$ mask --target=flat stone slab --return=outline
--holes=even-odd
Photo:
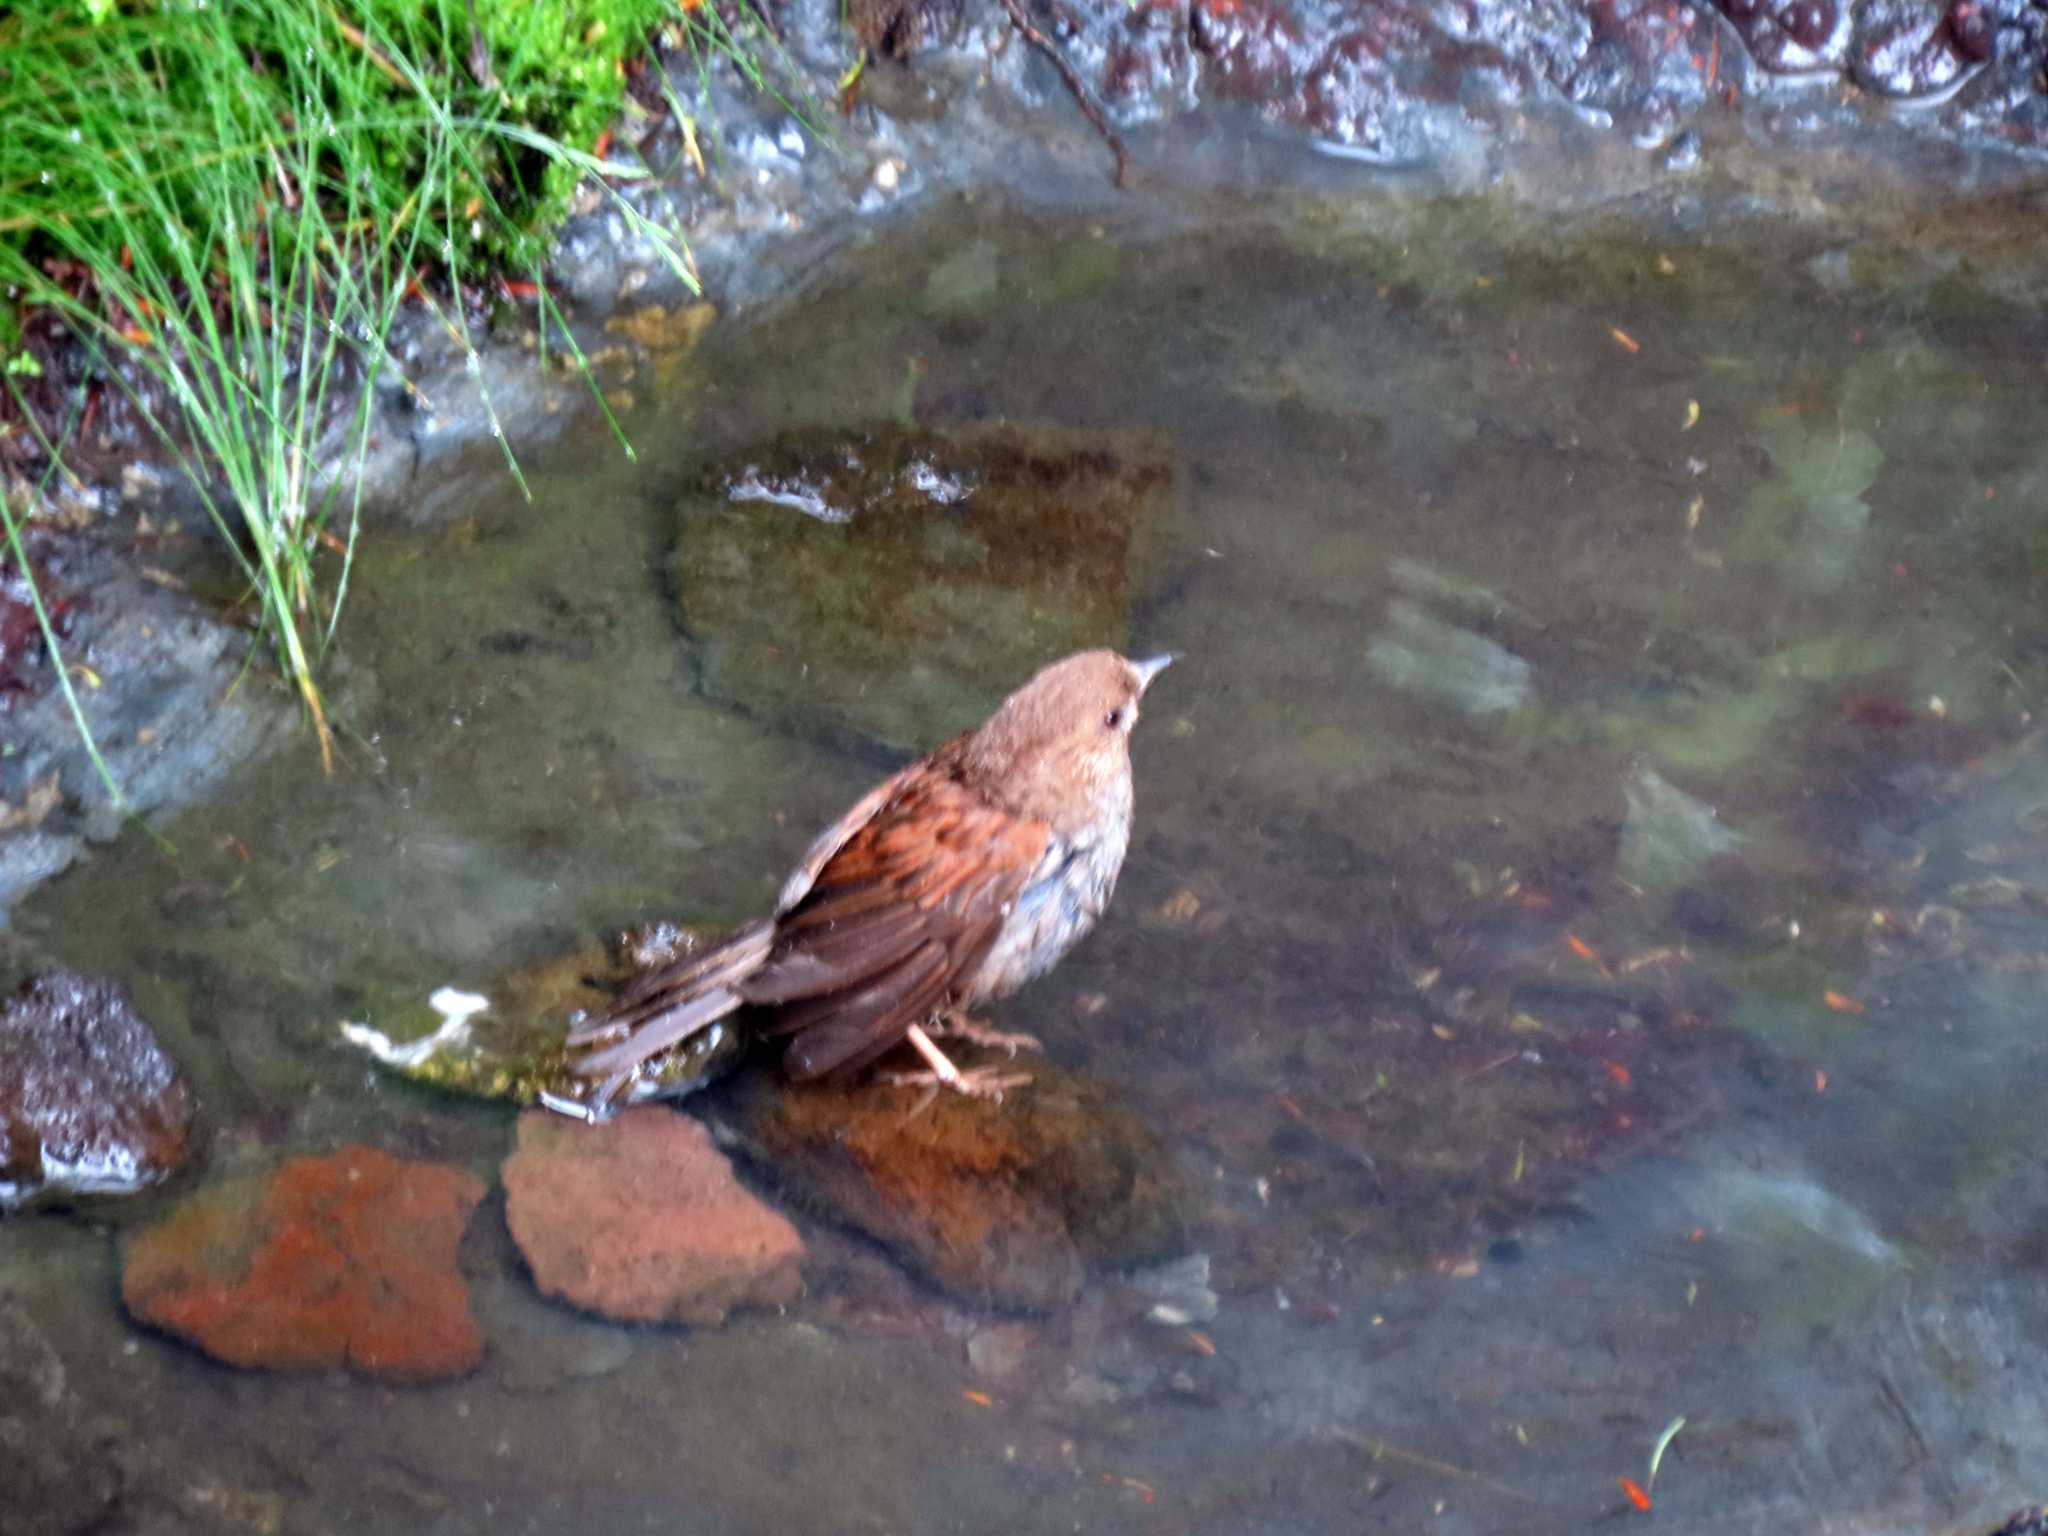
[[[456,1254],[470,1215],[485,1193],[482,1182],[461,1169],[393,1158],[372,1148],[351,1145],[325,1157],[298,1157],[268,1174],[232,1179],[198,1192],[126,1244],[122,1300],[136,1319],[192,1343],[224,1363],[255,1369],[346,1368],[361,1375],[396,1383],[421,1383],[465,1374],[480,1363],[483,1351]]]
[[[620,1321],[717,1326],[736,1308],[786,1306],[801,1295],[803,1244],[791,1222],[742,1187],[701,1122],[665,1107],[629,1108],[605,1124],[587,1125],[545,1110],[529,1110],[519,1118],[517,1149],[504,1165],[507,1221],[542,1293]]]
[[[731,1102],[742,1144],[807,1201],[883,1242],[941,1288],[978,1303],[1045,1311],[1071,1303],[1091,1267],[1119,1268],[1175,1258],[1186,1250],[1188,1191],[1164,1144],[1101,1084],[1035,1057],[1018,1058],[1033,1080],[996,1101],[878,1083],[788,1085],[767,1069],[741,1075]]]

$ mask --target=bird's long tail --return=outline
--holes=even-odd
[[[751,923],[706,950],[686,956],[637,978],[609,1007],[574,1026],[566,1038],[572,1052],[585,1052],[573,1062],[578,1075],[602,1080],[587,1104],[599,1117],[608,1112],[611,1101],[644,1064],[739,1008],[744,1000],[738,989],[766,960],[774,938],[774,923],[765,919]]]

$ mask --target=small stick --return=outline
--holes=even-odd
[[[1084,116],[1111,149],[1116,161],[1114,183],[1120,190],[1126,186],[1128,158],[1125,146],[1108,124],[1100,107],[1090,95],[1073,66],[1044,33],[1032,24],[1024,10],[1022,0],[1003,0],[1003,5],[1013,24],[1029,43],[1047,57],[1054,65]]]
[[[1402,1462],[1426,1471],[1467,1481],[1500,1495],[1527,1503],[1538,1503],[1532,1496],[1471,1469],[1393,1445],[1377,1438],[1364,1435],[1334,1425],[1325,1427],[1323,1434],[1331,1439],[1365,1453],[1374,1461],[1384,1459]]]

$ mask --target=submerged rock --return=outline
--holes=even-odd
[[[542,1292],[615,1320],[716,1326],[736,1307],[787,1305],[801,1295],[803,1244],[792,1224],[741,1186],[701,1123],[684,1114],[653,1106],[626,1111],[603,1125],[583,1125],[548,1111],[531,1110],[520,1117],[517,1149],[504,1166],[507,1223]]]
[[[192,1097],[181,1073],[116,983],[59,970],[31,979],[0,1011],[0,1209],[42,1197],[131,1193],[165,1178],[187,1160]]]
[[[732,1104],[743,1145],[808,1199],[888,1245],[940,1286],[971,1300],[1024,1309],[1052,1309],[1073,1300],[1090,1266],[1119,1267],[1172,1258],[1184,1250],[1186,1189],[1161,1140],[1117,1102],[1103,1085],[1033,1059],[1030,1083],[995,1102],[941,1091],[920,1107],[923,1090],[879,1084],[788,1086],[766,1070],[740,1078]]]
[[[1756,488],[1741,530],[1740,549],[1746,557],[1778,573],[1790,584],[1816,592],[1835,592],[1850,578],[1867,539],[1872,513],[1865,496],[1877,480],[1885,455],[1868,434],[1858,430],[1816,429],[1797,422],[1773,421],[1759,435],[1776,473]]]
[[[187,1340],[220,1361],[250,1368],[297,1369],[343,1367],[380,1380],[418,1383],[467,1373],[481,1361],[482,1347],[456,1260],[463,1229],[485,1190],[479,1179],[457,1168],[399,1160],[368,1147],[350,1145],[328,1156],[297,1158],[268,1175],[239,1178],[199,1191],[159,1224],[140,1232],[126,1246],[122,1279],[123,1303],[138,1320]]]
[[[713,469],[681,522],[674,566],[682,623],[701,646],[702,685],[708,694],[784,724],[908,750],[926,748],[986,714],[995,702],[1050,659],[1091,646],[1123,647],[1133,594],[1143,585],[1144,543],[1164,519],[1174,480],[1163,435],[1002,429],[941,432],[882,426],[855,433],[791,432]]]
[[[594,943],[507,974],[493,982],[488,993],[445,984],[424,997],[396,992],[366,1000],[360,1018],[342,1023],[341,1037],[401,1076],[455,1093],[532,1105],[545,1097],[572,1105],[587,1097],[595,1084],[570,1070],[565,1045],[567,1027],[584,1011],[604,1005],[614,988],[635,973],[688,953],[702,941],[694,931],[663,923],[628,931],[609,944]],[[626,1096],[631,1099],[681,1097],[729,1070],[745,1052],[740,1032],[715,1024],[681,1042],[646,1065]]]
[[[106,1427],[92,1423],[69,1384],[65,1364],[25,1306],[0,1296],[0,1529],[12,1536],[63,1536],[101,1529],[122,1494],[122,1475]]]

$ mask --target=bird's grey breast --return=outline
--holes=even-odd
[[[1052,968],[1095,924],[1111,899],[1128,844],[1130,819],[1125,815],[1098,824],[1096,835],[1085,840],[1053,838],[1005,914],[996,939],[969,989],[969,1001],[1005,996]]]

